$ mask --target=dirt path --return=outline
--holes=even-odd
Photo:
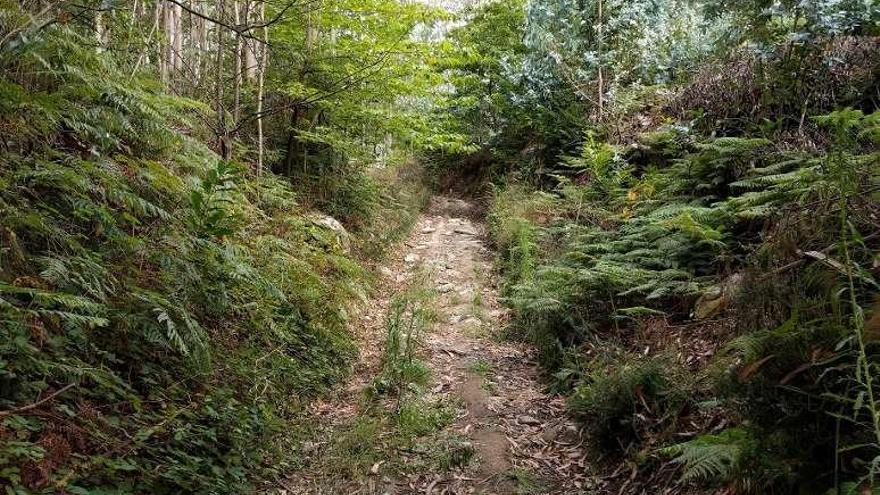
[[[364,476],[345,483],[346,493],[497,494],[527,494],[583,493],[588,479],[586,461],[577,427],[565,415],[561,399],[544,394],[531,347],[501,339],[507,317],[499,302],[492,269],[492,254],[484,244],[481,224],[473,219],[473,205],[457,199],[437,197],[392,262],[382,270],[382,287],[368,312],[360,317],[357,327],[362,352],[352,381],[335,399],[313,405],[316,420],[325,422],[328,434],[357,420],[363,393],[381,366],[383,324],[394,289],[409,282],[419,274],[437,291],[435,303],[440,318],[425,337],[420,356],[429,366],[432,380],[426,386],[426,402],[455,404],[455,418],[443,428],[463,441],[473,454],[464,465],[445,470],[435,467],[409,473],[382,475],[382,465],[393,463],[391,459],[383,459],[373,464]],[[292,493],[341,493],[327,472],[316,474],[304,472],[285,485]]]

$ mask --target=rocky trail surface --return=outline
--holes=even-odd
[[[483,226],[475,217],[470,202],[438,196],[416,225],[411,236],[381,271],[380,289],[356,320],[354,329],[361,351],[351,382],[335,396],[312,404],[312,415],[323,431],[306,445],[312,461],[288,479],[282,492],[295,493],[458,494],[589,493],[586,460],[578,428],[565,414],[563,400],[544,392],[535,360],[535,351],[529,345],[503,339],[507,312],[500,306],[492,268],[492,254],[483,241]],[[381,369],[386,319],[394,293],[418,278],[435,291],[434,302],[438,317],[424,337],[418,357],[430,368],[430,380],[425,387],[425,403],[452,403],[455,417],[443,428],[448,436],[458,438],[470,452],[465,463],[443,469],[431,463],[387,473],[386,466],[408,466],[410,452],[387,452],[383,458],[361,469],[367,472],[342,474],[326,459],[333,450],[333,437],[342,430],[349,431],[366,412],[363,398]],[[383,433],[374,431],[377,443]],[[360,442],[371,442],[369,435]]]

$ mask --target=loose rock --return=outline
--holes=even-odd
[[[538,419],[528,415],[521,415],[516,417],[518,424],[529,425],[539,425],[542,423]]]

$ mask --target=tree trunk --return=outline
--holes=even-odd
[[[198,32],[197,37],[198,49],[199,55],[195,65],[197,68],[198,73],[197,78],[201,80],[202,75],[205,70],[205,64],[204,60],[205,54],[207,54],[209,50],[208,37],[208,28],[207,21],[203,18],[197,16],[196,23]],[[200,7],[200,11],[204,14],[206,9],[204,7]]]
[[[190,21],[188,27],[190,43],[195,46],[191,56],[190,65],[192,72],[194,81],[197,85],[200,80],[202,73],[202,58],[203,48],[202,44],[201,23],[202,19],[199,17],[190,13],[188,17]],[[192,7],[197,11],[202,12],[202,8],[199,4]]]
[[[319,35],[319,30],[317,25],[317,21],[313,18],[311,10],[307,16],[307,22],[305,46],[306,52],[312,52],[316,46]]]
[[[226,121],[224,98],[223,57],[223,52],[225,48],[224,29],[218,26],[217,31],[217,39],[216,62],[215,70],[216,74],[216,110],[218,121],[216,134],[218,139],[218,152],[224,160],[231,158],[231,151],[228,140],[228,132]],[[225,5],[224,0],[218,0],[218,20],[222,22],[225,20]]]
[[[258,72],[259,68],[256,54],[258,47],[257,41],[253,39],[246,39],[244,49],[244,66],[245,76],[248,81],[254,81],[258,76]],[[254,4],[249,0],[246,3],[244,20],[247,25],[250,25],[250,21],[254,16],[253,10]],[[261,24],[265,21],[261,20]]]
[[[163,83],[167,86],[169,79],[169,66],[171,63],[171,55],[172,18],[171,8],[169,2],[157,2],[157,16],[162,16],[163,30],[164,36],[160,36],[161,41],[160,60],[160,72]]]
[[[262,114],[263,108],[265,72],[266,72],[268,59],[268,27],[263,26],[263,45],[260,49],[260,57],[258,67],[258,84],[257,107],[257,123],[258,145],[258,151],[257,174],[261,176],[264,166],[264,152],[263,119]],[[261,2],[259,20],[261,24],[265,24],[265,2]]]
[[[145,39],[144,47],[137,59],[131,74],[130,79],[134,77],[143,63],[150,64],[150,54],[153,48],[156,44],[153,41],[154,35],[160,31],[161,7],[161,3],[157,2],[154,9],[153,18],[153,22],[149,32]],[[157,62],[161,76],[163,71],[163,62],[160,49],[157,55]],[[146,16],[146,5],[141,4],[142,16]]]
[[[173,65],[178,75],[183,68],[183,42],[182,19],[182,6],[176,3],[173,6],[173,58],[174,62]]]
[[[103,47],[105,40],[105,29],[103,19],[103,11],[97,11],[95,15],[94,26],[97,45],[96,51],[99,53],[103,51]]]
[[[598,92],[597,96],[598,110],[598,119],[600,123],[603,119],[604,109],[604,78],[602,62],[603,25],[604,21],[603,16],[603,0],[598,0],[598,25],[597,29],[598,35],[597,52],[598,74]]]
[[[300,108],[297,104],[294,108],[291,115],[290,128],[288,135],[288,140],[285,161],[285,171],[288,176],[292,175],[297,145],[298,144],[297,129],[298,122],[300,118]]]
[[[236,31],[235,37],[236,45],[235,54],[234,77],[233,84],[234,88],[233,103],[233,125],[239,121],[240,115],[242,75],[243,39],[241,35]],[[241,25],[240,6],[239,0],[233,1],[234,19],[235,26]]]

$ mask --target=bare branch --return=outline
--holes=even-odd
[[[52,400],[66,391],[75,386],[75,384],[69,384],[43,398],[31,404],[10,410],[0,411],[0,417],[2,417],[25,412],[35,409]]]

